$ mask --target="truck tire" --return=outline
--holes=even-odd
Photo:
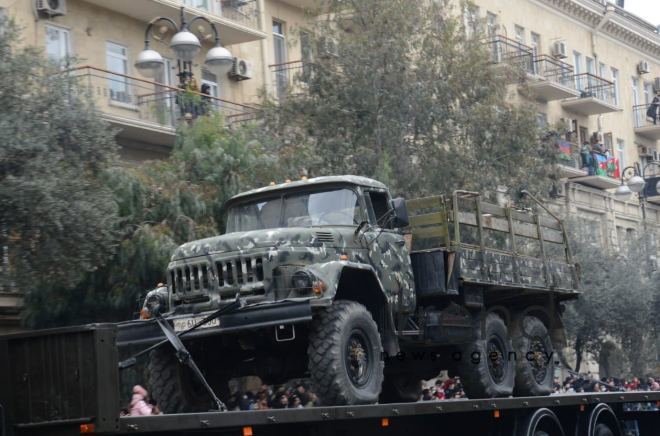
[[[179,362],[172,347],[165,345],[150,352],[148,366],[148,390],[151,397],[156,403],[161,411],[166,414],[207,411],[212,408],[212,402],[207,392],[195,378],[189,369]]]
[[[461,347],[461,361],[457,371],[460,376],[466,395],[469,399],[484,398],[505,397],[513,394],[515,365],[511,360],[513,349],[506,325],[502,319],[495,313],[489,313],[485,320],[482,333],[477,340],[470,344]]]
[[[361,304],[352,301],[338,300],[328,307],[317,312],[310,329],[308,352],[308,366],[315,392],[324,405],[341,405],[372,404],[377,402],[383,380],[384,364],[382,358],[382,345],[377,326],[368,310]]]
[[[386,376],[382,387],[382,391],[379,399],[379,403],[417,402],[420,399],[423,391],[422,380],[417,376],[409,374],[398,374],[394,375]]]
[[[553,389],[554,361],[552,342],[546,327],[539,318],[532,316],[525,316],[515,321],[512,334],[514,347],[517,355],[515,385],[514,392],[516,396],[543,396],[551,394]],[[547,355],[551,356],[548,361]]]

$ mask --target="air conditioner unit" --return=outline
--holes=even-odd
[[[640,156],[650,157],[653,156],[653,155],[649,147],[645,145],[638,145],[638,151]]]
[[[252,78],[254,74],[253,67],[251,62],[245,59],[234,57],[232,68],[228,73],[229,77],[237,81],[247,80]]]
[[[38,16],[54,17],[64,15],[67,13],[66,0],[33,0],[34,9]]]
[[[641,74],[646,74],[650,72],[649,65],[647,61],[642,60],[642,61],[639,62],[637,66],[637,70],[638,74],[643,75]]]
[[[553,44],[552,51],[552,56],[558,59],[565,59],[567,56],[566,51],[566,47],[565,42],[561,41],[558,41]]]

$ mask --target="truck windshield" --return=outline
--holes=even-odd
[[[301,227],[327,225],[356,225],[363,220],[357,194],[351,189],[339,189],[292,194],[270,198],[262,198],[253,202],[239,204],[230,208],[228,214],[227,231],[232,232],[285,227]]]

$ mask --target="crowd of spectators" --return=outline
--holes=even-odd
[[[286,385],[274,386],[263,384],[257,392],[249,391],[234,393],[227,402],[229,410],[252,410],[298,408],[311,407],[320,405],[319,399],[306,383],[300,382],[293,385]],[[553,395],[588,392],[639,391],[660,391],[660,379],[655,379],[651,377],[641,380],[636,377],[626,379],[620,378],[604,378],[597,380],[589,375],[582,377],[567,377],[562,383],[559,378],[555,378]],[[422,390],[421,401],[434,401],[467,398],[459,377],[451,377],[449,378],[436,380],[434,384]]]
[[[253,392],[249,390],[244,392],[235,392],[228,400],[226,404],[229,410],[249,410],[282,409],[311,407],[320,405],[318,397],[303,383],[298,383],[292,386],[282,385],[274,387],[269,385],[263,384],[257,392]]]
[[[660,379],[649,377],[641,380],[637,377],[625,378],[604,377],[599,380],[595,379],[589,374],[585,377],[568,376],[562,383],[556,377],[554,383],[554,394],[560,394],[590,392],[613,392],[646,391],[660,391]]]

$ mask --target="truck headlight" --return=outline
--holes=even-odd
[[[299,270],[294,273],[291,279],[291,284],[293,289],[298,292],[307,292],[311,290],[314,283],[315,277],[309,272],[305,270]]]

